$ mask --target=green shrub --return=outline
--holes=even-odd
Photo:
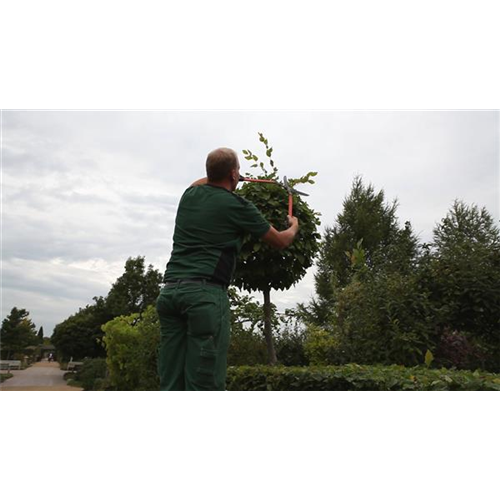
[[[351,364],[352,365],[322,367],[294,368],[261,366],[257,367],[237,367],[228,369],[227,390],[232,391],[398,391],[431,391],[500,390],[500,375],[483,372],[478,372],[451,370],[444,369],[434,370],[421,367],[411,368],[400,366],[363,366]]]
[[[278,362],[280,365],[289,366],[307,366],[309,363],[304,347],[306,333],[297,329],[286,327],[275,337],[275,345]]]
[[[111,384],[109,378],[102,379],[100,378],[96,378],[94,382],[94,386],[93,390],[96,391],[102,391],[115,390],[115,389]]]
[[[111,383],[120,390],[132,390],[136,389],[139,383],[141,367],[141,360],[138,354],[140,349],[140,336],[138,331],[134,324],[138,317],[138,313],[130,316],[121,316],[114,319],[102,326],[105,335],[103,338],[107,353],[107,363],[110,375]]]
[[[338,338],[320,327],[314,325],[310,325],[307,330],[307,335],[304,344],[304,348],[305,354],[311,365],[325,365],[340,364],[341,362],[340,342]]]
[[[436,364],[443,367],[448,368],[453,367],[459,369],[469,369],[484,368],[484,362],[488,357],[488,352],[479,342],[479,341],[469,334],[464,332],[452,331],[445,329],[442,334],[435,354]]]
[[[266,363],[268,358],[267,349],[264,333],[264,318],[262,305],[251,296],[237,292],[237,288],[229,287],[228,292],[230,303],[231,333],[230,342],[228,350],[228,366],[252,366]],[[277,325],[276,309],[272,307],[272,322],[273,326]]]
[[[250,329],[238,328],[233,328],[231,334],[230,343],[228,351],[228,366],[251,366],[263,364],[267,363],[267,349],[264,337],[261,333],[256,333]]]
[[[338,337],[343,358],[340,363],[377,364],[399,364],[407,366],[413,366],[421,364],[428,348],[434,352],[436,344],[435,331],[430,318],[430,307],[426,294],[421,291],[415,277],[393,272],[372,272],[368,270],[361,270],[352,282],[336,294],[336,304],[330,328]]]
[[[230,344],[228,352],[228,366],[252,366],[266,364],[268,360],[268,353],[265,339],[263,333],[260,329],[244,328],[236,322],[232,327]],[[274,336],[274,342],[278,363],[285,366],[305,366],[309,363],[304,350],[305,333],[286,325],[282,330],[277,332]],[[276,320],[276,330],[278,325]]]
[[[83,388],[88,391],[91,390],[96,390],[95,386],[97,380],[101,380],[106,378],[107,372],[107,364],[106,359],[100,358],[96,358],[94,359],[89,359],[85,360],[81,368],[77,374],[76,380],[81,382]]]
[[[105,324],[102,328],[105,333],[103,340],[107,353],[107,366],[109,370],[109,385],[118,390],[156,390],[159,386],[157,371],[157,353],[160,333],[159,320],[154,306],[150,306],[143,315],[136,314],[118,317]]]
[[[160,325],[155,306],[150,306],[142,316],[141,321],[138,322],[137,326],[140,337],[140,348],[139,355],[142,363],[141,367],[140,376],[139,390],[159,390],[159,381],[157,364],[158,360],[158,351],[160,339]]]

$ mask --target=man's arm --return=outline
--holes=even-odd
[[[292,244],[297,234],[299,229],[299,225],[297,217],[288,217],[288,221],[290,226],[287,230],[279,232],[275,228],[271,226],[269,230],[262,238],[262,240],[274,248],[279,250],[283,250]]]
[[[200,185],[204,185],[207,184],[208,180],[206,176],[205,178],[200,179],[191,184],[190,188],[191,187],[198,186]]]

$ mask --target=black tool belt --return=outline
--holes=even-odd
[[[183,279],[168,281],[164,282],[164,287],[171,287],[187,283],[204,284],[212,286],[221,287],[219,288],[227,289],[227,285],[223,283],[212,280],[200,278],[192,278],[188,279]]]

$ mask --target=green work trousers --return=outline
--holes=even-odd
[[[161,336],[158,354],[158,368],[160,380],[160,389],[165,391],[204,390],[225,390],[227,366],[227,354],[230,336],[230,310],[227,292],[224,288],[201,282],[199,283],[181,283],[163,288],[157,300],[157,310],[160,318]]]

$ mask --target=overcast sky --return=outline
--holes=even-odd
[[[193,181],[205,175],[204,165],[207,152],[220,146],[263,152],[256,132],[262,132],[268,137],[281,175],[299,176],[312,170],[319,171],[316,185],[301,187],[311,195],[307,202],[321,214],[323,227],[333,224],[356,173],[385,192],[388,200],[399,199],[399,221],[410,220],[421,241],[431,240],[433,227],[446,213],[455,198],[486,207],[498,222],[499,216],[499,114],[495,111],[3,111],[2,186],[3,190],[2,233],[3,294],[2,319],[14,306],[29,310],[33,320],[49,336],[56,324],[92,301],[92,297],[107,294],[111,285],[122,272],[126,258],[143,254],[147,261],[163,272],[170,254],[176,208],[184,189]],[[314,291],[313,268],[302,282],[289,292],[275,292],[273,297],[280,310],[310,299]],[[246,162],[240,154],[243,173],[248,171]]]

